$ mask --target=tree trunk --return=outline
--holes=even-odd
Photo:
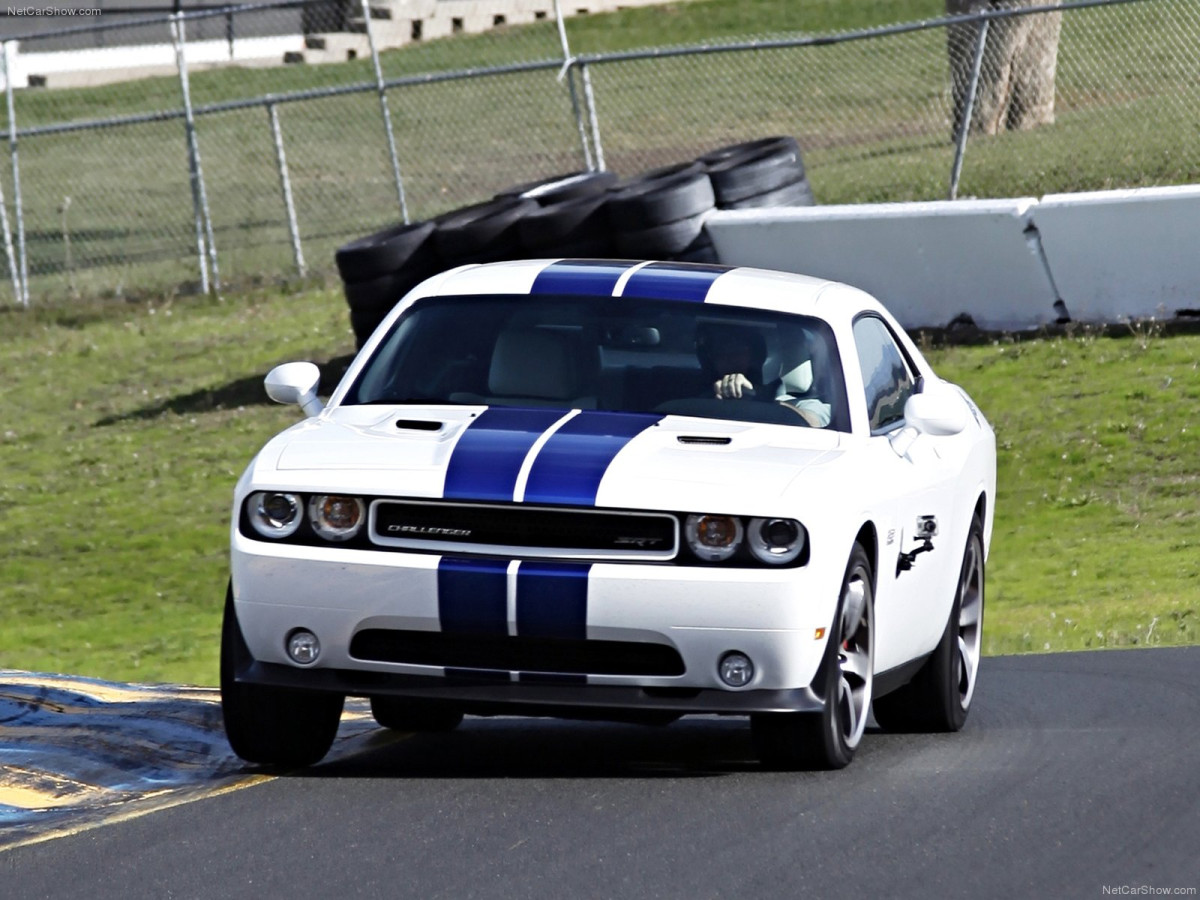
[[[971,132],[993,135],[1005,130],[1025,130],[1054,122],[1056,65],[1062,13],[1055,12],[990,20],[971,120]],[[958,133],[965,109],[980,23],[967,23],[949,27],[947,36],[954,109],[954,134]],[[954,15],[1023,6],[1050,5],[1044,0],[946,0],[946,13]]]

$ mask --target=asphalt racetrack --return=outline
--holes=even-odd
[[[355,749],[308,771],[265,779],[248,768],[240,785],[130,818],[117,816],[81,830],[0,851],[0,898],[131,900],[135,898],[770,898],[1195,896],[1200,884],[1200,647],[985,658],[971,719],[958,735],[909,735],[869,732],[852,766],[838,773],[765,772],[753,759],[745,720],[687,719],[665,728],[523,719],[470,719],[451,735],[404,737],[368,729]]]

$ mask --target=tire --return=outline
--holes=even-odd
[[[609,232],[605,196],[599,196],[565,201],[541,208],[523,217],[518,224],[518,233],[522,249],[533,255],[549,254],[556,255],[556,246],[595,241],[607,241]]]
[[[727,202],[718,208],[728,210],[755,208],[802,207],[816,205],[809,183],[805,177],[799,180],[776,189],[736,201]]]
[[[733,157],[709,168],[708,172],[718,207],[781,188],[805,177],[805,172],[799,151],[782,148],[764,151],[756,155]]]
[[[335,252],[335,261],[340,275],[344,283],[355,283],[373,280],[395,271],[415,259],[432,258],[434,247],[428,242],[434,230],[434,224],[430,222],[420,222],[406,225],[397,225],[347,243]]]
[[[683,175],[700,173],[705,171],[705,166],[697,161],[689,161],[674,163],[642,171],[626,181],[620,188],[630,187],[639,184],[643,184]]]
[[[849,559],[827,648],[814,686],[825,701],[824,709],[817,713],[784,713],[760,714],[751,717],[752,736],[760,759],[769,767],[788,769],[841,769],[851,762],[863,735],[871,704],[874,658],[874,612],[872,567],[866,551],[856,542]]]
[[[233,751],[241,758],[249,762],[289,768],[316,764],[326,755],[336,735],[345,699],[341,694],[238,683],[235,676],[238,669],[252,661],[237,619],[230,585],[227,591],[222,630],[220,669],[220,686],[222,710],[226,734]]]
[[[402,269],[369,281],[354,283],[344,283],[343,288],[347,303],[351,310],[378,312],[381,318],[403,298],[411,289],[437,270],[428,268],[418,272]]]
[[[618,231],[613,235],[613,243],[617,252],[629,258],[657,258],[672,257],[683,252],[702,236],[707,212],[686,219],[634,230]]]
[[[445,268],[470,262],[483,262],[509,258],[519,253],[517,224],[522,217],[539,208],[535,200],[515,198],[494,200],[456,210],[434,219],[436,226],[433,236],[434,245]]]
[[[727,162],[733,158],[755,156],[767,151],[778,150],[787,150],[799,153],[799,145],[795,138],[788,136],[774,136],[765,138],[732,144],[706,153],[696,159],[706,169]]]
[[[448,732],[454,730],[463,721],[463,713],[433,705],[414,703],[403,698],[387,696],[372,696],[370,700],[372,715],[380,726],[393,730],[407,732]]]
[[[609,220],[616,231],[635,231],[692,218],[713,208],[715,197],[708,175],[698,170],[649,181],[639,181],[610,193],[607,206]]]
[[[386,316],[386,311],[369,311],[351,309],[349,313],[350,324],[355,337],[356,350],[361,350],[364,345]]]
[[[707,234],[702,232],[700,236],[690,245],[673,258],[678,261],[704,263],[719,263],[717,251],[711,239]]]
[[[496,194],[495,199],[502,200],[518,198],[536,200],[541,206],[548,206],[569,200],[582,198],[602,194],[616,185],[618,178],[616,173],[605,171],[579,171],[549,177],[510,187]]]
[[[595,259],[608,259],[614,256],[615,250],[613,243],[610,238],[606,237],[601,239],[582,241],[577,243],[561,244],[546,249],[546,256],[554,258]]]
[[[969,712],[976,684],[981,653],[985,584],[982,521],[975,515],[968,535],[953,602],[945,630],[935,650],[910,682],[897,690],[874,701],[874,715],[879,725],[885,729],[898,732],[955,732],[962,728]]]

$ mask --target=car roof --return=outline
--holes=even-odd
[[[870,295],[841,283],[805,275],[743,267],[685,262],[582,259],[540,259],[477,264],[454,269],[428,280],[408,296],[410,301],[419,297],[482,294],[612,296],[700,302],[817,316],[828,320],[848,318],[865,309],[879,309],[879,304]]]

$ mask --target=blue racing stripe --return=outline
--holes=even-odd
[[[447,499],[462,499],[512,501],[518,473],[529,451],[540,436],[564,415],[564,410],[491,407],[478,416],[467,428],[455,446],[447,466],[443,496]]]
[[[538,453],[531,468],[524,495],[524,502],[590,506],[595,504],[599,484],[615,456],[634,437],[661,420],[661,416],[649,414],[584,411],[568,421],[551,436]]]
[[[714,281],[730,269],[725,266],[671,262],[656,262],[641,268],[628,279],[621,296],[645,299],[678,300],[697,302],[704,302]]]
[[[508,562],[503,560],[473,559],[443,557],[439,562],[437,576],[439,620],[442,632],[458,634],[508,635],[507,575]]]
[[[587,260],[564,260],[550,265],[537,276],[531,289],[530,294],[558,294],[600,296],[611,296],[616,285],[622,275],[637,263],[626,261]]]
[[[522,637],[553,638],[583,640],[587,635],[587,598],[590,564],[527,561],[521,563],[517,573],[516,615],[517,635]]]

